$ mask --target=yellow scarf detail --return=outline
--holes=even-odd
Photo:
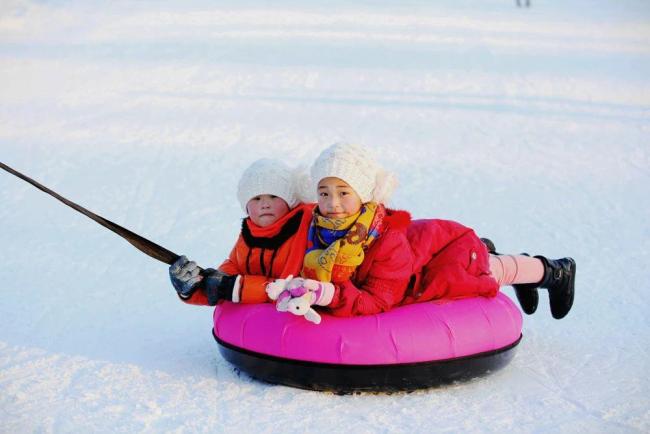
[[[306,278],[330,282],[342,282],[348,280],[364,259],[364,250],[372,243],[379,233],[379,229],[382,218],[375,219],[375,217],[383,217],[383,208],[372,201],[363,205],[361,209],[357,214],[341,219],[335,219],[324,217],[316,211],[309,230],[307,251],[304,258],[302,276]]]

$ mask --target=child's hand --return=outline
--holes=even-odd
[[[297,315],[302,315],[308,320],[317,324],[320,323],[320,315],[310,306],[315,305],[326,306],[331,302],[334,292],[334,285],[329,282],[322,282],[310,279],[296,278],[288,283],[285,290],[281,292],[277,298],[276,310],[283,312],[287,311]]]
[[[310,305],[328,306],[333,298],[335,289],[333,284],[329,282],[300,278],[295,278],[288,284],[287,289],[300,296],[306,291],[311,295]]]
[[[186,256],[181,256],[170,266],[169,271],[170,279],[179,296],[185,299],[190,297],[194,292],[203,278],[199,273],[200,269],[194,261],[189,261]]]
[[[234,293],[239,294],[240,290],[239,275],[230,275],[218,270],[208,268],[202,273],[204,276],[204,284],[205,292],[209,305],[214,306],[221,300],[225,300],[237,302]]]
[[[290,275],[285,279],[276,279],[275,281],[268,284],[265,289],[268,296],[271,300],[276,300],[281,293],[285,290],[288,284],[292,279],[294,275]]]

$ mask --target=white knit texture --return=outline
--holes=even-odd
[[[240,179],[238,186],[237,195],[242,208],[247,213],[246,206],[249,200],[258,195],[267,194],[277,196],[281,198],[292,208],[296,206],[300,201],[296,189],[296,184],[299,177],[299,169],[291,168],[282,161],[274,159],[260,159],[251,164],[243,173]]]
[[[355,144],[337,143],[323,150],[311,167],[311,182],[314,193],[316,192],[320,181],[328,177],[335,177],[341,179],[351,186],[361,199],[363,203],[374,201],[380,203],[384,203],[389,199],[396,184],[396,179],[394,175],[384,170],[375,160],[370,150]]]

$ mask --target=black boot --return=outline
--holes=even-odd
[[[542,256],[534,256],[543,262],[545,270],[543,279],[537,286],[548,289],[549,293],[550,306],[552,315],[555,319],[560,319],[567,315],[571,308],[574,300],[574,290],[576,267],[576,262],[571,258],[563,258],[555,260],[550,260]]]
[[[539,300],[539,296],[537,288],[540,286],[540,283],[533,283],[529,284],[514,284],[512,285],[515,291],[516,296],[522,309],[525,313],[529,315],[533,314],[536,310],[538,306]],[[526,252],[521,254],[525,256],[529,256]]]
[[[523,311],[529,315],[533,314],[536,310],[538,305],[539,299],[537,288],[540,284],[519,284],[515,285],[511,285],[514,287],[516,296]],[[496,251],[495,245],[490,239],[484,238],[480,238],[487,248],[490,254],[499,255]],[[522,252],[522,255],[529,256],[528,254]]]
[[[493,254],[497,254],[496,251],[495,245],[494,244],[490,239],[484,238],[480,238],[480,240],[486,247],[489,253]]]

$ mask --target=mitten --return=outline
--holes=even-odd
[[[195,292],[203,278],[204,277],[199,274],[201,270],[194,261],[189,261],[186,256],[180,256],[169,268],[170,281],[180,297],[186,299],[190,297]]]
[[[229,275],[218,270],[208,268],[203,272],[204,278],[204,284],[205,292],[209,305],[215,306],[219,300],[224,300],[238,302],[240,279],[240,275]]]
[[[281,293],[286,289],[289,282],[293,279],[293,275],[290,275],[286,278],[279,278],[274,281],[267,284],[265,289],[268,297],[272,300],[276,300]]]

